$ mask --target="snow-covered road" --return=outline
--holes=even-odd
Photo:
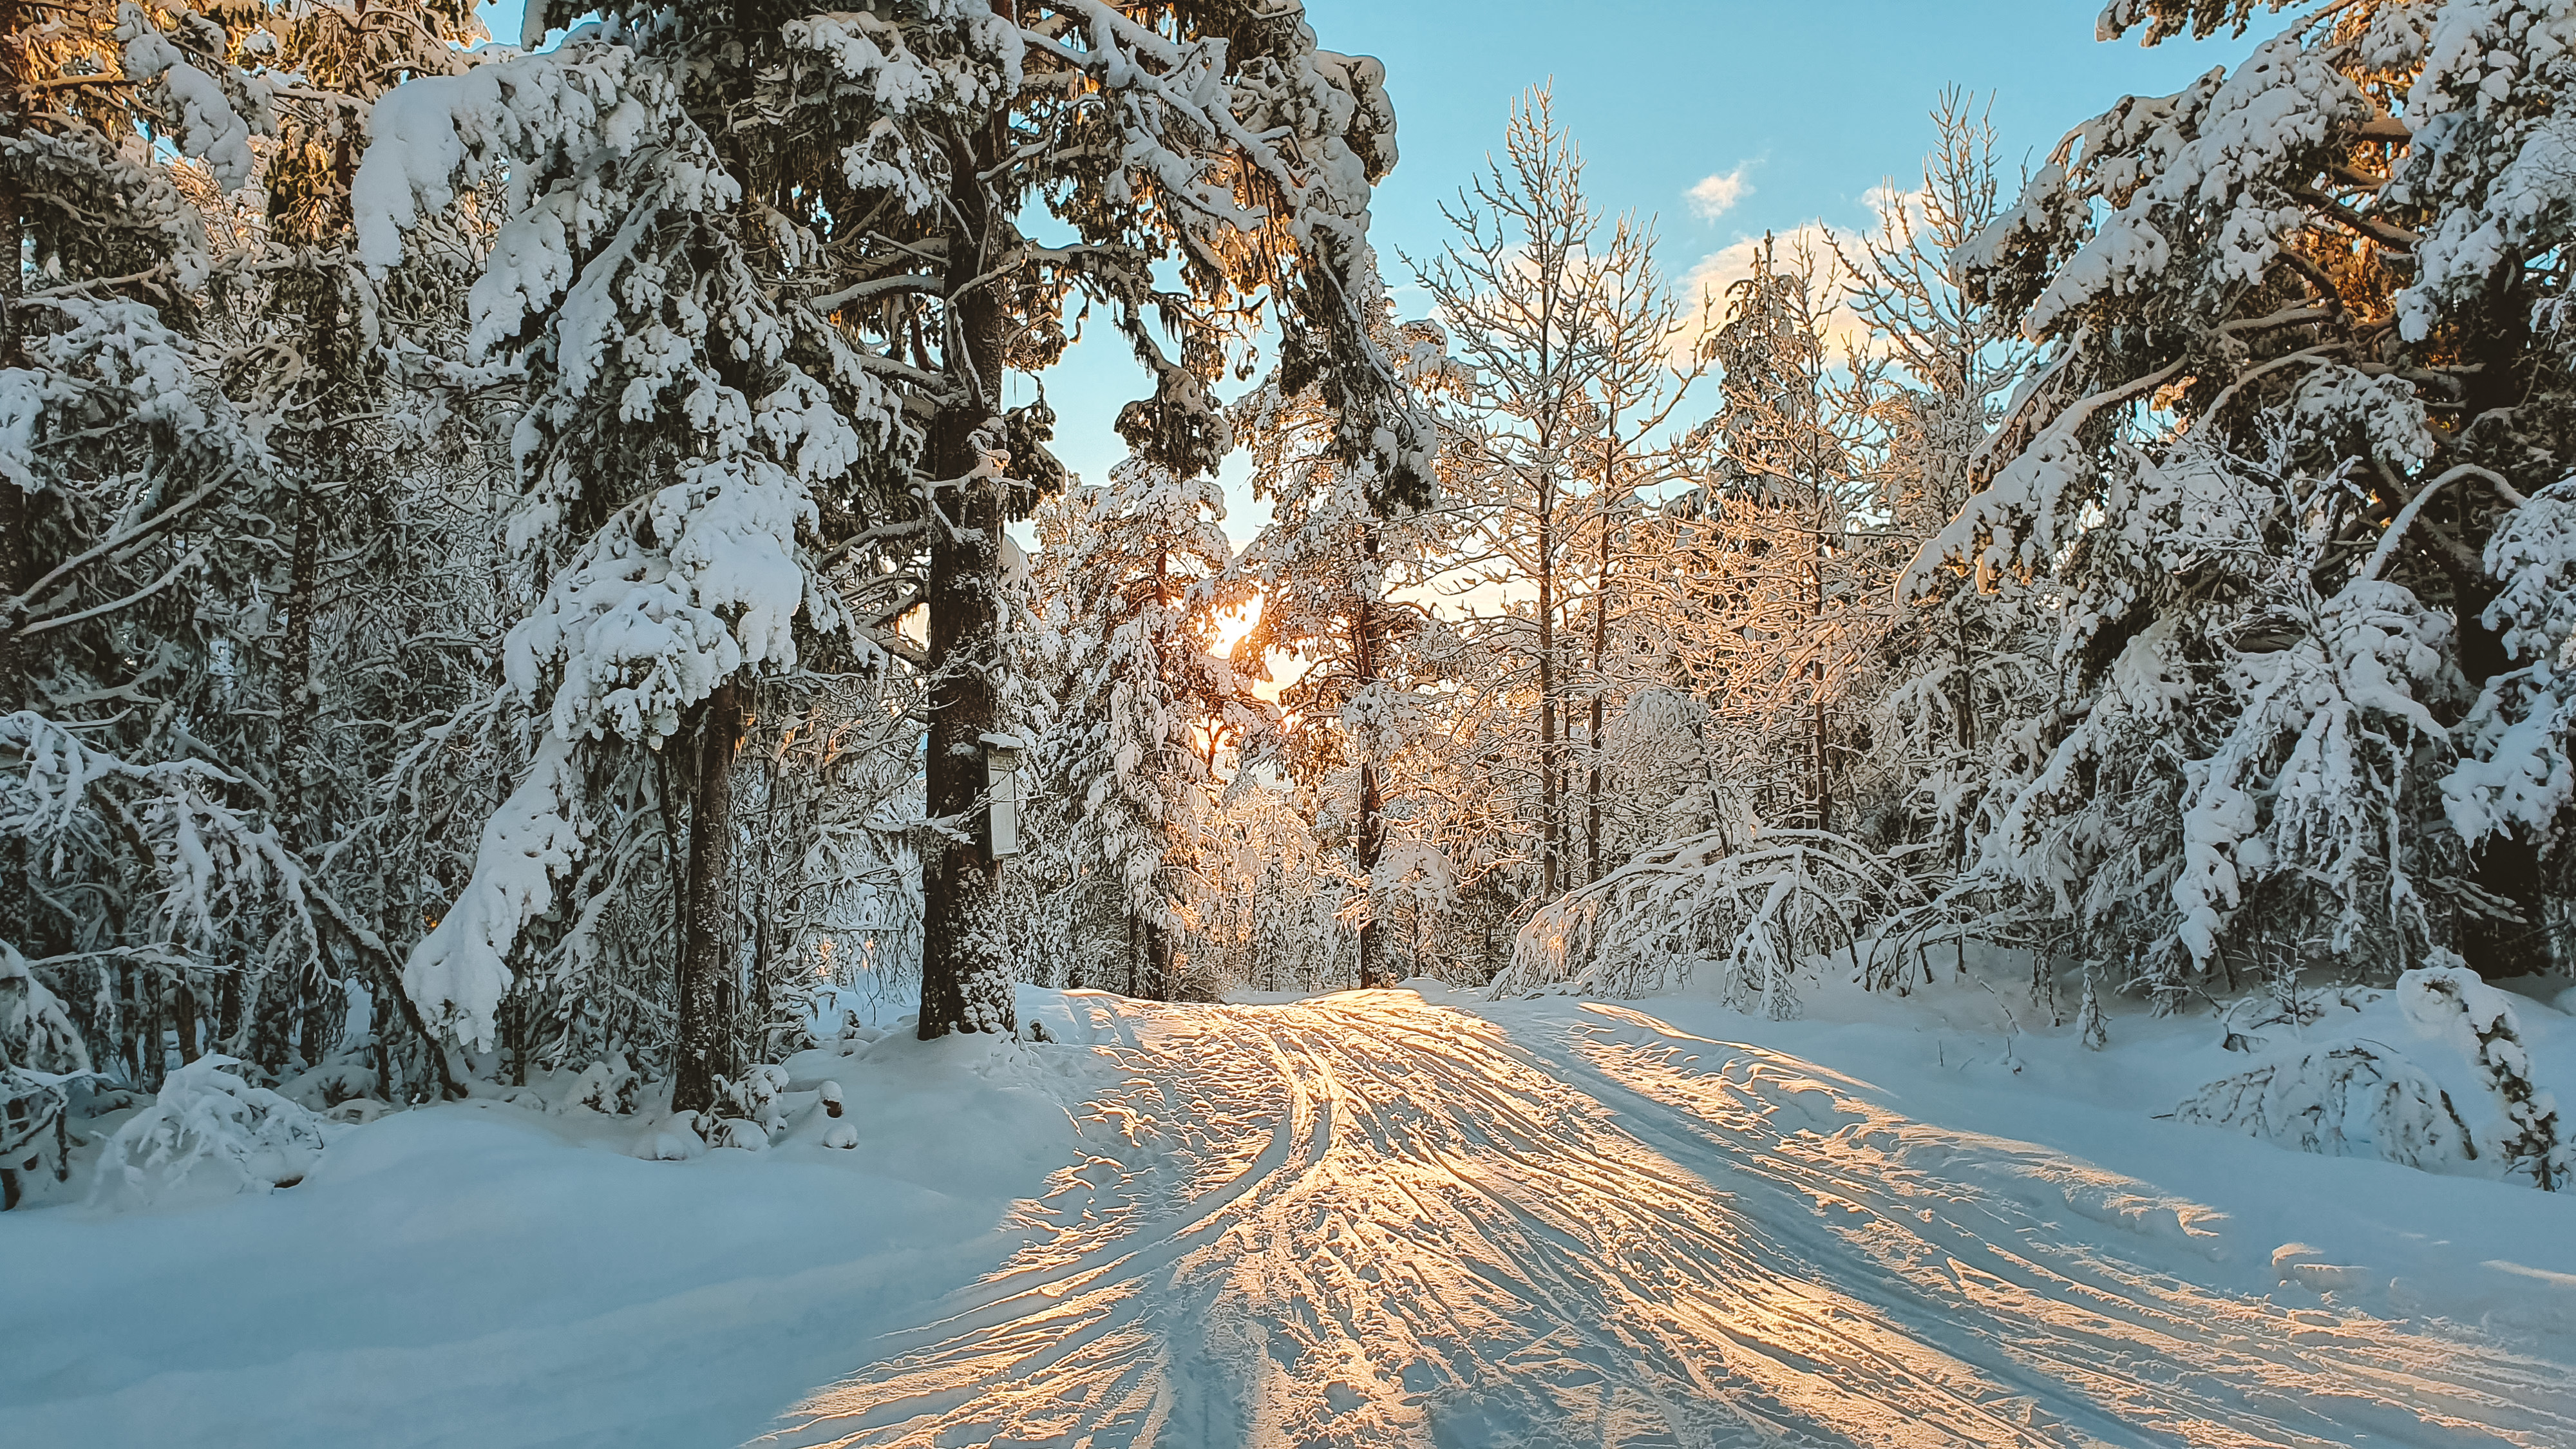
[[[2434,1444],[2576,1445],[2576,1374],[2436,1320],[2396,1320],[2207,1286],[2234,1254],[2269,1254],[2205,1208],[2048,1150],[1907,1120],[1858,1083],[1763,1049],[1696,1038],[1639,1011],[1607,1005],[1486,1018],[1385,991],[1277,1006],[1167,1007],[1075,992],[1053,1024],[1109,1048],[1127,1070],[1084,1127],[1091,1155],[1033,1209],[1038,1243],[854,1377],[819,1393],[771,1442],[796,1445],[1387,1446]]]

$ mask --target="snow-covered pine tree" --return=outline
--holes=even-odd
[[[1724,318],[1707,343],[1721,373],[1719,407],[1695,433],[1708,451],[1703,482],[1667,502],[1651,537],[1671,563],[1650,576],[1656,595],[1650,613],[1674,678],[1708,700],[1719,743],[1711,751],[1729,767],[1727,812],[1741,829],[1757,823],[1821,830],[1844,825],[1854,767],[1865,743],[1862,702],[1872,696],[1866,677],[1884,621],[1881,558],[1867,537],[1883,431],[1880,361],[1852,352],[1835,359],[1829,329],[1831,279],[1813,253],[1783,259],[1767,237],[1747,275],[1728,287]]]
[[[228,280],[206,325],[226,354],[226,388],[267,415],[272,464],[260,480],[258,510],[275,528],[255,607],[240,620],[234,706],[219,718],[224,748],[260,780],[276,830],[335,904],[316,952],[290,969],[227,983],[228,1050],[258,1067],[316,1066],[338,1044],[356,979],[371,1007],[379,1093],[393,1099],[437,1073],[398,985],[399,948],[417,934],[410,893],[395,883],[417,871],[390,865],[377,785],[429,722],[470,703],[490,671],[474,654],[495,642],[488,541],[496,470],[471,400],[494,389],[460,368],[474,229],[455,225],[398,271],[371,280],[357,254],[349,196],[373,102],[407,78],[459,72],[484,32],[468,5],[408,1],[355,7],[324,3],[244,9],[258,24],[234,42],[237,61],[260,66],[275,138],[257,146],[260,206],[228,209]]]
[[[1073,488],[1041,514],[1041,587],[1062,604],[1062,617],[1049,623],[1068,678],[1051,727],[1041,741],[1039,767],[1053,794],[1076,803],[1076,869],[1117,884],[1130,946],[1125,983],[1130,994],[1167,1000],[1178,985],[1173,970],[1178,941],[1192,914],[1183,878],[1206,837],[1239,753],[1274,730],[1277,711],[1255,697],[1214,645],[1218,614],[1241,601],[1242,584],[1230,574],[1233,551],[1223,531],[1224,497],[1213,477],[1185,478],[1133,457],[1117,466],[1106,486]]]
[[[2509,541],[2535,494],[2569,472],[2567,333],[2555,324],[2576,187],[2554,127],[2570,78],[2566,7],[2500,0],[2292,5],[2298,16],[2245,61],[2167,97],[2131,98],[2070,134],[2011,207],[1960,253],[1969,298],[2014,312],[2047,353],[1990,446],[2000,465],[1913,573],[1918,592],[1946,560],[1991,586],[2060,599],[2061,705],[2003,726],[2034,734],[2032,760],[1982,844],[1984,871],[2072,928],[2075,950],[2161,984],[2229,967],[2274,930],[2352,968],[2382,971],[2450,942],[2483,974],[2526,972],[2548,959],[2539,920],[2563,833],[2553,812],[2486,811],[2469,785],[2448,829],[2435,807],[2455,762],[2509,750],[2526,779],[2563,769],[2565,741],[2460,720],[2514,717],[2516,615],[2494,570],[2531,566]],[[2121,0],[2103,12],[2103,35],[2244,27],[2258,7],[2235,0]]]
[[[183,1058],[246,1034],[250,991],[321,972],[318,922],[338,911],[277,832],[264,760],[236,749],[259,644],[278,399],[227,393],[239,357],[226,355],[219,314],[228,294],[260,284],[235,241],[277,90],[265,66],[268,14],[255,6],[205,17],[183,7],[17,6],[0,11],[0,200],[12,262],[0,284],[0,715],[0,933],[73,1016],[96,1063],[148,1085],[158,1079],[170,1035]]]
[[[1269,504],[1272,517],[1236,563],[1236,584],[1258,598],[1260,614],[1236,645],[1234,657],[1245,673],[1267,678],[1279,658],[1295,671],[1279,696],[1293,727],[1261,764],[1280,763],[1319,806],[1314,824],[1343,819],[1348,830],[1326,832],[1344,846],[1348,899],[1342,907],[1354,935],[1356,983],[1363,989],[1389,984],[1380,947],[1379,899],[1392,815],[1407,815],[1395,774],[1398,755],[1415,747],[1424,728],[1422,692],[1455,663],[1457,643],[1424,606],[1419,595],[1445,549],[1446,516],[1430,510],[1389,509],[1367,462],[1353,468],[1336,456],[1334,410],[1320,392],[1283,368],[1236,405],[1233,427],[1250,449],[1253,495]],[[1410,385],[1428,395],[1462,385],[1435,323],[1390,324],[1380,317],[1380,343]],[[1418,836],[1405,844],[1416,854],[1439,846]]]
[[[473,345],[526,368],[529,392],[513,443],[523,490],[509,529],[543,591],[506,640],[507,686],[542,719],[524,771],[484,828],[473,878],[405,966],[405,989],[437,1023],[478,1048],[496,1040],[499,1010],[533,944],[562,972],[618,950],[658,950],[648,926],[622,941],[600,929],[643,852],[655,849],[681,939],[672,994],[674,1107],[706,1109],[735,1031],[730,906],[734,773],[755,677],[881,656],[847,611],[832,572],[860,530],[885,518],[919,432],[880,373],[913,370],[871,351],[818,288],[879,215],[900,212],[918,178],[838,165],[840,145],[867,106],[979,105],[999,76],[991,51],[960,50],[955,26],[930,25],[931,56],[887,54],[821,21],[743,32],[723,13],[685,6],[606,14],[546,52],[508,55],[455,76],[413,81],[378,102],[354,190],[361,250],[379,268],[402,260],[405,235],[479,185],[503,217],[472,301]],[[690,817],[685,849],[670,838],[682,794]]]

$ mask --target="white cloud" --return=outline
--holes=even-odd
[[[1704,219],[1716,219],[1732,208],[1753,189],[1745,177],[1746,166],[1740,165],[1731,172],[1707,176],[1691,187],[1686,194],[1693,211]]]
[[[1837,271],[1832,243],[1839,236],[1847,252],[1858,254],[1852,233],[1813,221],[1773,234],[1774,265],[1787,272],[1810,267],[1820,289],[1831,302],[1824,326],[1832,352],[1838,360],[1850,345],[1867,352],[1875,344],[1864,322],[1849,309],[1847,288]],[[1749,236],[1702,258],[1684,277],[1685,295],[1694,309],[1706,306],[1712,323],[1725,317],[1727,287],[1751,275],[1764,239]]]
[[[1908,190],[1900,189],[1891,182],[1884,182],[1865,193],[1862,200],[1883,225],[1895,222],[1919,231],[1927,224],[1927,209],[1931,198],[1928,186]]]

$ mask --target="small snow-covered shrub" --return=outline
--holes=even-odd
[[[710,1110],[695,1117],[694,1126],[707,1145],[758,1151],[766,1149],[785,1125],[785,1109],[780,1099],[790,1081],[789,1074],[780,1066],[763,1064],[750,1067],[740,1080],[719,1076],[715,1083],[715,1102]]]
[[[701,1116],[697,1125],[704,1131],[707,1146],[758,1152],[768,1149],[771,1140],[768,1132],[759,1123],[745,1118]]]
[[[715,1080],[713,1105],[706,1111],[680,1111],[646,1129],[633,1154],[649,1160],[679,1161],[693,1159],[711,1147],[759,1151],[767,1149],[786,1125],[786,1113],[781,1099],[791,1079],[784,1068],[763,1063],[749,1068],[740,1080],[719,1076]]]
[[[2529,1170],[2540,1189],[2554,1191],[2567,1181],[2576,1164],[2562,1133],[2553,1096],[2533,1083],[2530,1056],[2520,1036],[2508,994],[2489,986],[2463,965],[2443,964],[2406,972],[2398,981],[2398,1001],[2410,1023],[2423,1035],[2451,1041],[2469,1058],[2499,1102],[2506,1123],[2502,1147],[2509,1164]]]
[[[374,1098],[378,1078],[372,1066],[359,1052],[342,1052],[323,1063],[277,1083],[277,1092],[314,1111],[327,1113],[346,1104],[367,1102]]]
[[[566,1110],[575,1105],[608,1115],[622,1115],[634,1109],[642,1081],[623,1053],[614,1053],[609,1057],[592,1063],[577,1076],[561,1109]]]
[[[62,1003],[35,976],[23,956],[5,942],[0,942],[0,1206],[15,1206],[22,1192],[19,1174],[49,1167],[56,1180],[67,1178],[69,1151],[68,1113],[73,1089],[87,1074],[91,1063],[79,1032]]]
[[[2202,1087],[2177,1107],[2175,1117],[2187,1123],[2238,1130],[2296,1150],[2323,1155],[2381,1159],[2428,1171],[2451,1171],[2478,1157],[2474,1138],[2445,1091],[2405,1059],[2355,1042],[2295,1050],[2273,1061]]]
[[[710,1116],[748,1121],[755,1124],[764,1132],[773,1135],[784,1126],[785,1114],[780,1098],[788,1087],[790,1076],[783,1067],[769,1064],[751,1066],[740,1081],[719,1076],[715,1085],[715,1104]]]
[[[106,1145],[92,1199],[136,1206],[187,1197],[206,1197],[291,1186],[306,1176],[334,1136],[346,1128],[273,1091],[253,1085],[229,1069],[241,1065],[235,1058],[210,1053],[170,1074],[153,1105],[129,1120]]]
[[[647,1128],[632,1154],[645,1160],[668,1161],[687,1161],[703,1155],[707,1149],[707,1141],[700,1124],[700,1114],[693,1110],[685,1110]]]

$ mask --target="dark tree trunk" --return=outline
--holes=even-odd
[[[997,665],[996,594],[1005,511],[997,483],[981,480],[943,488],[934,502],[946,521],[933,527],[928,584],[929,723],[926,766],[927,813],[959,824],[967,840],[943,839],[925,856],[923,990],[917,1033],[925,1040],[958,1031],[1016,1031],[1011,974],[993,946],[987,924],[1000,866],[987,852],[976,814],[986,790],[981,737],[1000,723],[991,669]],[[998,425],[1005,318],[992,284],[975,285],[1003,244],[1010,217],[996,213],[980,176],[998,163],[1007,145],[1006,118],[998,113],[956,154],[949,201],[958,222],[944,276],[951,333],[945,340],[948,382],[964,394],[940,409],[930,433],[932,476],[955,481],[974,471],[982,450],[977,434]]]
[[[29,706],[25,659],[16,633],[22,622],[18,597],[33,580],[33,552],[26,490],[11,484],[0,487],[0,713]],[[23,238],[21,197],[11,178],[0,174],[0,238],[5,238],[9,265],[0,268],[0,369],[23,365],[22,331],[24,275],[18,262]],[[28,20],[16,0],[0,0],[0,109],[0,133],[17,134],[26,36],[20,32]]]
[[[1819,650],[1809,669],[1813,687],[1812,710],[1810,805],[1810,827],[1820,832],[1829,829],[1829,787],[1827,679],[1823,657]],[[1820,626],[1826,611],[1826,583],[1825,508],[1821,481],[1817,486],[1818,515],[1812,540],[1811,565],[1814,587],[1811,618]]]
[[[1602,740],[1605,724],[1605,704],[1602,684],[1608,638],[1607,613],[1613,552],[1613,524],[1608,496],[1603,503],[1591,651],[1592,684],[1587,737],[1587,882],[1600,880],[1602,872],[1603,789]],[[1605,495],[1614,486],[1615,458],[1605,459]]]
[[[24,621],[23,592],[34,582],[34,555],[27,492],[14,483],[0,481],[0,715],[32,707],[31,658],[17,634]],[[20,196],[8,177],[0,174],[0,238],[5,238],[8,264],[0,267],[0,368],[19,367],[24,358],[21,344],[23,275],[19,262],[23,235]],[[1,892],[13,945],[33,957],[42,950],[32,938],[34,907],[33,875],[36,862],[31,845],[23,838],[10,841],[0,859]],[[16,135],[25,40],[20,30],[27,20],[16,0],[0,0],[0,108],[0,132]]]
[[[1385,834],[1380,789],[1375,764],[1363,761],[1359,769],[1359,836],[1356,862],[1370,899],[1357,933],[1357,985],[1364,990],[1384,985],[1379,960],[1382,950],[1374,877],[1383,855]]]
[[[2514,830],[2484,840],[2472,849],[2472,879],[2480,889],[2510,904],[2518,918],[2463,917],[2456,946],[2466,964],[2488,979],[2541,973],[2552,965],[2545,911],[2546,878],[2540,848]],[[2483,435],[2491,441],[2499,420],[2510,419],[2531,379],[2531,300],[2520,281],[2525,263],[2518,254],[2507,254],[2491,274],[2505,282],[2488,298],[2469,334],[2470,353],[2477,365],[2465,373],[2462,438]],[[2494,597],[2494,583],[2480,575],[2456,580],[2455,614],[2461,671],[2475,689],[2515,666],[2500,636],[2483,624],[2483,613]],[[2465,526],[2470,505],[2465,485],[2453,499]],[[2520,481],[2527,492],[2555,479],[2552,473]]]
[[[1161,925],[1148,922],[1145,929],[1147,982],[1144,994],[1149,1000],[1168,1001],[1172,999],[1171,961],[1172,951],[1169,931]]]
[[[1356,946],[1357,986],[1366,990],[1384,984],[1380,965],[1382,935],[1377,917],[1376,872],[1382,860],[1385,841],[1384,804],[1375,761],[1364,758],[1359,762],[1355,861],[1367,899],[1358,930]],[[1370,600],[1362,596],[1354,613],[1353,632],[1355,674],[1363,688],[1376,683],[1381,666],[1378,633],[1380,625]],[[1374,531],[1362,542],[1365,555],[1375,558]]]
[[[1538,487],[1538,521],[1536,622],[1538,639],[1538,677],[1540,700],[1540,733],[1542,901],[1553,901],[1561,892],[1563,877],[1563,850],[1555,627],[1554,482],[1543,472]]]
[[[305,313],[308,349],[324,369],[326,379],[316,409],[325,415],[320,425],[294,439],[302,457],[293,469],[295,521],[285,595],[279,700],[278,814],[292,847],[309,849],[311,829],[305,798],[310,776],[309,758],[322,691],[313,656],[314,623],[318,607],[321,542],[325,521],[319,492],[325,475],[342,466],[351,443],[346,427],[335,425],[328,416],[341,403],[330,378],[352,376],[359,364],[354,350],[340,337],[337,290],[331,279],[316,270],[294,273],[281,285],[281,301]]]
[[[2540,849],[2519,832],[2510,830],[2482,841],[2471,849],[2472,880],[2480,890],[2511,905],[2517,917],[2461,916],[2455,944],[2464,962],[2486,980],[2545,972],[2553,965],[2545,912],[2547,883]],[[2477,686],[2512,667],[2501,638],[2482,624],[2481,617],[2493,595],[2483,590],[2462,598],[2456,612],[2462,671]]]
[[[197,1012],[194,994],[189,984],[183,979],[174,983],[170,995],[171,1013],[181,1065],[193,1062],[200,1055]]]
[[[699,736],[696,787],[692,806],[687,867],[687,926],[677,983],[677,1018],[673,1110],[705,1110],[713,1103],[713,1083],[724,1045],[723,994],[719,989],[727,968],[725,946],[731,870],[732,768],[743,728],[743,706],[738,688],[730,682],[717,686],[706,701]]]

